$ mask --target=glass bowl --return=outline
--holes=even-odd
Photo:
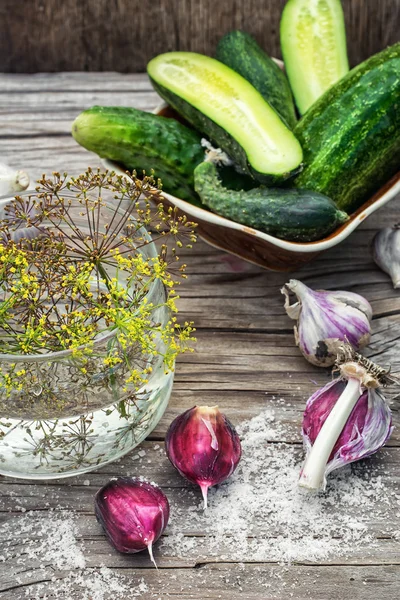
[[[128,452],[148,436],[163,415],[170,397],[174,374],[172,369],[166,371],[162,356],[147,358],[146,366],[153,367],[147,382],[138,389],[125,384],[127,369],[125,362],[111,368],[105,366],[104,361],[111,344],[115,342],[116,330],[104,331],[95,338],[87,373],[82,372],[80,363],[70,350],[48,353],[26,355],[0,354],[0,368],[5,375],[11,369],[24,373],[22,389],[13,389],[8,393],[0,386],[0,474],[19,478],[48,479],[70,476],[86,472],[115,460]],[[155,280],[149,288],[146,299],[155,306],[152,317],[156,323],[166,324],[170,318],[170,310],[164,306],[166,291],[160,280]],[[111,204],[105,203],[101,210],[101,227],[115,211]],[[157,255],[155,246],[151,241],[140,250],[146,259]],[[1,210],[12,198],[1,198],[0,205]],[[163,342],[159,337],[156,342],[161,355],[163,350]],[[126,353],[132,352],[131,360],[135,361],[135,349],[127,347]],[[35,196],[35,192],[25,191],[20,196]]]

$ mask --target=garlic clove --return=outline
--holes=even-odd
[[[338,301],[353,307],[359,310],[365,314],[369,321],[373,320],[372,319],[373,313],[372,308],[370,304],[365,298],[358,294],[352,292],[346,291],[330,291],[325,293],[327,293]]]
[[[372,308],[366,299],[355,293],[343,291],[333,291],[313,290],[298,280],[290,280],[281,291],[285,296],[285,309],[289,317],[297,321],[294,331],[296,343],[306,359],[317,366],[325,367],[334,365],[339,344],[346,341],[355,349],[361,349],[367,345],[370,338],[371,328]],[[297,300],[294,304],[290,304],[290,291],[296,295]]]
[[[154,542],[158,540],[167,525],[169,518],[169,506],[168,499],[159,487],[152,483],[137,478],[117,478],[112,480],[97,492],[95,499],[95,513],[109,540],[116,550],[122,553],[136,553],[147,549],[153,563],[155,564],[152,549]]]
[[[228,419],[219,411],[218,407],[195,406],[174,419],[168,430],[166,438],[166,451],[168,458],[181,475],[191,482],[200,486],[204,501],[204,508],[207,508],[207,494],[208,488],[224,481],[233,473],[237,466],[241,455],[241,447],[238,434]]]
[[[25,190],[28,186],[30,181],[29,177],[27,173],[21,170],[17,170],[3,163],[0,163],[0,196],[11,195],[20,191]]]
[[[373,257],[377,265],[386,273],[391,277],[395,289],[400,289],[400,224],[396,224],[396,225],[382,229],[377,233],[373,241]]]

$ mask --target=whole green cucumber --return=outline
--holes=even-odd
[[[348,220],[348,215],[337,208],[334,202],[325,196],[316,192],[296,189],[270,189],[261,187],[246,191],[232,191],[225,188],[219,179],[216,166],[211,162],[205,161],[197,166],[195,170],[195,188],[203,203],[218,214],[234,221],[285,240],[299,242],[309,242],[319,240],[333,231],[341,224]]]
[[[254,86],[264,98],[276,111],[286,123],[290,129],[294,128],[297,122],[293,98],[288,79],[282,70],[260,47],[252,36],[242,31],[236,30],[228,33],[219,41],[216,51],[216,58],[237,72]]]
[[[201,136],[178,121],[131,108],[95,106],[82,112],[75,120],[72,126],[72,135],[79,144],[102,157],[121,163],[127,170],[137,170],[139,174],[144,169],[148,175],[153,168],[155,177],[161,179],[164,191],[195,204],[200,204],[194,189],[193,170],[204,158],[204,150],[201,145]]]
[[[305,162],[305,170],[295,179],[294,186],[318,191],[332,198],[340,208],[350,213],[358,208],[400,169],[400,42],[365,61],[351,71],[315,102],[298,124],[294,132],[303,147]]]
[[[293,134],[274,110],[254,87],[240,75],[217,60],[200,54],[189,52],[170,52],[156,57],[148,63],[148,73],[155,88],[165,100],[169,104],[197,129],[229,155],[241,172],[262,183],[280,183],[299,172],[303,157],[301,147]]]

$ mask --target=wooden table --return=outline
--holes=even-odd
[[[299,600],[394,599],[400,596],[400,548],[395,536],[375,530],[375,548],[364,556],[361,548],[356,555],[330,559],[317,563],[302,561],[289,566],[256,562],[244,554],[239,561],[211,556],[198,560],[190,554],[182,557],[176,552],[155,548],[159,571],[155,571],[146,555],[120,556],[110,548],[94,518],[93,497],[96,490],[112,476],[120,474],[140,474],[158,482],[177,499],[189,488],[158,449],[159,460],[136,467],[131,453],[118,463],[80,477],[38,483],[2,478],[0,482],[0,518],[8,533],[0,537],[0,559],[6,547],[4,562],[0,562],[0,597],[5,600],[43,597],[52,577],[54,591],[68,574],[49,563],[40,564],[24,552],[30,533],[11,539],[26,511],[40,511],[53,519],[60,507],[75,511],[77,517],[78,535],[88,567],[96,569],[104,565],[132,580],[132,593],[125,597],[197,599]],[[171,419],[193,404],[218,404],[236,425],[256,415],[266,407],[274,405],[276,417],[287,425],[285,443],[300,446],[300,422],[305,400],[315,388],[315,382],[322,385],[327,381],[327,372],[310,366],[300,355],[294,343],[291,323],[285,314],[280,290],[288,275],[264,271],[252,265],[230,260],[228,256],[200,241],[186,257],[189,277],[181,289],[180,316],[196,322],[198,340],[195,353],[184,355],[179,362],[170,406],[156,429],[142,446],[149,456],[162,441]],[[1,160],[28,170],[33,179],[55,170],[77,174],[87,167],[100,165],[99,159],[78,146],[70,136],[71,122],[80,111],[95,104],[133,106],[149,111],[158,101],[145,75],[121,75],[114,73],[62,73],[51,75],[4,75],[0,77]],[[333,249],[293,276],[316,288],[347,289],[366,295],[374,309],[374,332],[369,354],[377,357],[381,364],[394,363],[394,370],[400,371],[400,352],[396,347],[400,334],[400,295],[392,287],[387,276],[378,270],[371,259],[370,244],[376,230],[397,220],[400,203],[398,198],[375,214],[341,246]],[[398,486],[400,470],[400,435],[398,405],[393,403],[395,430],[385,450],[368,462],[368,469],[390,470],[390,485]],[[77,587],[75,595],[51,592],[47,598],[98,598],[81,593]],[[389,531],[399,529],[399,510],[387,522]],[[288,401],[289,410],[284,410],[284,403],[274,403],[273,396]],[[193,536],[201,537],[202,531],[194,531]],[[112,592],[107,598],[118,598]]]

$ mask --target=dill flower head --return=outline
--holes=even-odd
[[[192,338],[193,327],[190,322],[180,326],[176,320],[176,287],[184,276],[185,265],[180,265],[177,252],[183,245],[190,246],[195,240],[192,223],[172,209],[165,210],[152,177],[126,179],[113,173],[88,170],[75,179],[55,172],[52,178],[42,177],[36,191],[16,198],[0,210],[0,353],[21,355],[44,354],[68,350],[84,375],[95,370],[96,342],[104,336],[109,336],[106,356],[101,358],[105,370],[118,370],[124,364],[125,384],[137,386],[145,382],[151,371],[151,360],[162,355],[166,369],[171,369],[178,354],[186,350]],[[0,372],[0,386],[15,390],[24,376],[17,367]],[[162,301],[153,299],[155,286],[162,287]],[[160,319],[160,308],[168,308],[169,319]]]

